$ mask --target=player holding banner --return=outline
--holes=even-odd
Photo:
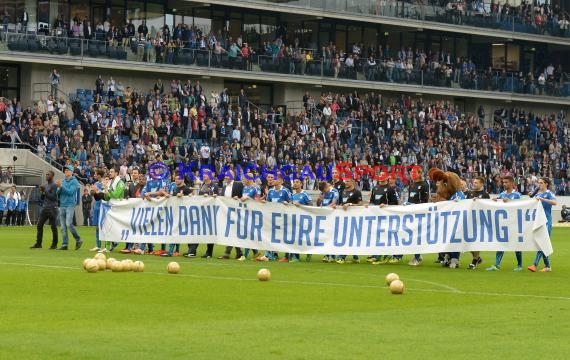
[[[273,188],[269,189],[266,200],[261,202],[269,202],[287,204],[291,202],[291,193],[288,189],[283,186],[283,176],[278,171],[273,182]],[[277,252],[265,251],[264,256],[255,259],[259,261],[264,261],[277,260],[278,256]],[[283,258],[278,261],[282,262],[288,262],[289,260],[287,253]]]
[[[308,206],[312,206],[312,201],[310,196],[303,188],[303,183],[301,179],[293,179],[293,188],[292,201],[295,206],[304,205]],[[295,262],[300,260],[299,254],[290,254],[290,262]],[[306,261],[309,262],[311,261],[312,255],[307,253],[306,257]]]
[[[169,188],[168,193],[165,197],[176,196],[177,198],[181,198],[185,196],[193,196],[193,191],[185,185],[184,177],[180,175],[179,169],[176,169],[172,174],[173,181],[169,184]],[[169,250],[165,253],[161,254],[161,256],[166,257],[178,256],[180,252],[180,243],[176,244],[169,244]]]
[[[103,192],[98,192],[93,195],[95,200],[102,200],[109,201],[115,199],[124,199],[124,194],[125,184],[119,175],[119,171],[116,167],[111,167],[108,172],[109,180],[105,185]],[[115,242],[110,242],[111,244],[110,248],[107,251],[106,247],[102,248],[99,252],[112,252],[116,247],[119,244]],[[93,185],[92,190],[97,191],[97,187]]]
[[[538,180],[538,192],[534,196],[537,200],[541,202],[546,216],[547,222],[547,226],[549,237],[551,237],[552,227],[552,214],[551,216],[552,206],[557,205],[557,201],[555,195],[548,189],[551,183],[549,178],[543,177]],[[535,258],[533,265],[529,266],[528,270],[532,272],[536,272],[539,262],[543,257],[545,266],[540,272],[551,272],[551,266],[549,257],[545,255],[542,251],[538,251]]]
[[[234,197],[235,200],[240,200],[243,202],[250,200],[258,201],[261,197],[261,190],[259,186],[254,182],[252,173],[248,172],[244,177],[243,182],[244,186],[242,192],[242,197]],[[243,254],[236,260],[241,261],[245,261],[249,255],[250,249],[253,253],[254,257],[258,257],[258,250],[256,249],[245,248]]]
[[[484,190],[485,179],[480,176],[476,176],[473,180],[473,189],[467,192],[467,199],[474,199],[472,200],[481,199],[490,199],[489,194]],[[475,270],[478,265],[482,263],[482,259],[480,256],[480,251],[472,251],[472,261],[469,265],[469,269]]]
[[[340,199],[340,204],[344,210],[351,206],[359,206],[363,205],[362,195],[360,191],[356,189],[356,183],[355,179],[351,178],[345,180],[345,188]],[[340,255],[336,262],[339,264],[345,264],[346,255]],[[353,263],[360,263],[359,257],[353,254]]]
[[[415,178],[414,176],[413,181],[409,186],[408,197],[408,201],[402,205],[420,204],[429,202],[430,194],[429,184],[425,181],[424,176],[424,171],[422,167],[418,167],[415,172]],[[407,265],[413,266],[417,266],[421,264],[422,260],[421,254],[415,254],[413,259]]]
[[[370,193],[370,197],[369,204],[365,206],[376,206],[383,207],[387,205],[399,205],[399,197],[397,191],[388,184],[388,175],[385,170],[381,170],[379,180]],[[382,255],[369,256],[366,260],[374,265],[383,264],[390,261],[396,264],[399,260],[390,256],[385,256],[382,259]]]
[[[317,201],[317,205],[321,207],[329,207],[335,209],[339,201],[339,194],[338,190],[334,187],[327,181],[323,181],[319,183],[319,190],[321,193]],[[325,255],[322,260],[322,262],[335,262],[335,255]]]
[[[103,185],[103,181],[105,173],[102,169],[96,169],[94,173],[94,179],[97,181],[91,187],[91,194],[95,200],[94,203],[91,223],[95,225],[95,230],[96,246],[89,251],[96,251],[98,252],[104,249],[101,245],[100,237],[99,224],[99,215],[102,195],[97,196],[95,195],[102,192],[104,187]]]
[[[518,191],[514,190],[514,178],[511,176],[504,176],[502,180],[504,191],[499,194],[495,201],[502,200],[503,202],[507,202],[513,200],[517,200],[521,199],[521,195]],[[496,260],[494,265],[486,269],[488,271],[495,271],[499,270],[502,259],[504,255],[504,251],[497,251],[496,254]],[[522,269],[522,252],[516,251],[515,253],[517,261],[517,267],[513,270],[519,273]]]

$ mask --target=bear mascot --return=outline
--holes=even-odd
[[[448,171],[446,172],[438,168],[431,168],[428,173],[429,178],[436,183],[436,194],[431,197],[431,202],[448,201],[457,201],[466,199],[466,197],[462,190],[463,187],[460,178],[456,173]],[[438,260],[444,267],[455,268],[459,268],[459,252],[453,252],[451,253],[440,253]]]

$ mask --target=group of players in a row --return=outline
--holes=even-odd
[[[409,184],[408,198],[406,202],[402,202],[395,185],[395,180],[380,173],[380,179],[371,191],[368,204],[363,201],[362,194],[356,187],[356,181],[352,178],[342,180],[335,169],[332,174],[332,181],[323,181],[319,183],[320,194],[316,202],[316,206],[346,209],[350,206],[389,206],[427,203],[443,184],[438,180],[433,188],[424,178],[423,169],[418,169],[414,181]],[[243,182],[234,181],[235,175],[231,170],[229,176],[225,177],[221,188],[209,176],[205,176],[198,190],[198,195],[207,196],[225,196],[244,201],[278,202],[278,203],[313,206],[313,202],[308,192],[303,189],[303,182],[298,179],[286,183],[281,175],[268,173],[264,182],[254,181],[252,176],[243,176]],[[145,199],[174,196],[192,196],[195,192],[185,184],[184,177],[174,170],[171,180],[149,178],[135,167],[130,175],[130,180],[125,184],[119,179],[116,171],[111,170],[106,178],[103,170],[95,171],[96,184],[92,186],[91,192],[96,200],[93,211],[93,223],[97,224],[101,199],[143,198]],[[180,255],[180,244],[162,244],[160,250],[154,250],[154,244],[139,244],[127,243],[121,253],[152,254],[169,257]],[[299,254],[288,253],[279,259],[278,254],[270,251],[260,252],[255,249],[241,249],[236,247],[236,260],[245,261],[251,252],[257,261],[267,261],[294,262],[301,260]],[[551,208],[557,203],[554,194],[549,190],[550,180],[542,177],[538,182],[540,188],[532,196],[542,203],[546,215],[549,234],[552,228]],[[453,194],[450,200],[477,199],[490,199],[489,195],[484,189],[485,180],[476,176],[473,180],[473,186],[470,191],[463,180],[464,189]],[[507,201],[520,199],[521,195],[516,189],[513,177],[504,175],[502,182],[504,191],[494,200]],[[459,253],[439,254],[437,261],[446,267],[455,268],[459,267]],[[398,263],[403,261],[403,256],[379,256],[369,256],[366,260],[374,265],[386,263]],[[541,271],[546,272],[551,271],[549,258],[539,251],[533,264],[527,269],[534,272],[543,257],[545,266]],[[108,252],[114,250],[118,244],[110,243],[108,248],[100,241],[98,228],[96,234],[96,246],[92,251]],[[500,269],[504,252],[497,252],[494,264],[486,269],[495,272]],[[321,261],[345,264],[346,256],[327,255]],[[472,259],[468,269],[476,269],[482,262],[479,252],[472,252]],[[197,256],[198,244],[188,244],[188,251],[182,255],[192,258]],[[422,256],[417,253],[408,264],[416,267],[422,263]],[[522,252],[516,252],[517,265],[513,271],[522,271]],[[211,258],[213,253],[213,244],[207,244],[207,248],[202,258]],[[230,259],[232,246],[226,248],[220,259]],[[359,256],[353,256],[353,262],[360,262]],[[311,255],[307,255],[306,261],[311,261]]]

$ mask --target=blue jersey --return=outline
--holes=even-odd
[[[175,182],[169,182],[168,185],[168,193],[172,195],[175,195],[176,193],[177,186]]]
[[[321,204],[322,208],[330,205],[334,202],[336,201],[336,204],[338,204],[339,198],[339,193],[337,189],[332,187],[330,191],[326,193],[322,193],[323,199]]]
[[[548,203],[541,201],[547,220],[547,221],[550,225],[552,222],[551,212],[552,210],[552,205]],[[548,190],[544,192],[540,192],[535,195],[536,198],[541,198],[551,200],[556,200],[556,198],[554,194],[549,190]]]
[[[462,200],[466,199],[466,197],[464,193],[461,191],[459,191],[454,194],[453,194],[449,200]]]
[[[144,197],[144,194],[151,192],[157,192],[162,189],[168,190],[168,184],[165,180],[147,179],[147,182],[142,192],[142,196]]]
[[[6,208],[6,200],[4,196],[2,195],[0,195],[0,211],[4,211]]]
[[[255,185],[249,186],[251,187],[245,186],[244,187],[242,193],[242,197],[248,197],[255,200],[256,196],[261,196],[261,191],[259,186],[254,184]]]
[[[292,201],[296,202],[302,205],[310,205],[312,202],[310,195],[305,191],[303,189],[301,192],[297,193],[293,193],[292,197]]]
[[[291,200],[291,193],[287,188],[283,187],[280,188],[282,189],[277,190],[274,188],[270,189],[267,195],[267,201],[270,202],[279,202],[277,203],[290,202]]]
[[[12,211],[16,209],[17,202],[16,204],[16,199],[9,197],[6,201],[6,209],[10,211]]]
[[[22,199],[22,201],[21,199],[17,206],[18,211],[25,211],[27,208],[27,201]]]
[[[498,197],[498,199],[505,199],[514,200],[521,199],[521,195],[518,191],[514,191],[514,189],[512,192],[508,193],[505,191],[501,192]]]

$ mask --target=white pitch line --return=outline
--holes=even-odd
[[[449,292],[456,293],[462,293],[464,292],[456,288],[443,284],[435,282],[423,280],[408,278],[406,278],[406,281],[412,281],[424,283],[440,287],[447,289]]]
[[[45,268],[64,269],[68,269],[77,270],[80,268],[76,267],[67,266],[53,265],[33,264],[22,263],[18,263],[0,262],[0,265],[6,265],[25,266],[34,267]]]
[[[498,293],[489,292],[461,291],[451,287],[447,290],[427,289],[409,288],[408,286],[407,291],[449,293],[459,295],[486,296],[514,297],[570,301],[570,297],[526,294]],[[366,285],[327,282],[305,281],[282,280],[271,280],[271,282],[290,284],[316,286],[331,286],[357,288],[371,288],[386,289],[386,286]],[[164,276],[189,277],[199,279],[242,281],[254,282],[259,280],[251,278],[229,277],[204,275],[184,274],[173,274],[150,272],[145,272],[148,274]],[[81,270],[77,267],[50,265],[0,262],[0,265],[25,266],[44,268]],[[412,280],[445,287],[445,285],[426,281],[409,279]]]
[[[343,271],[334,270],[326,269],[311,269],[311,271],[317,272],[336,273],[338,274],[353,275],[369,277],[380,278],[384,276],[381,274],[376,275],[368,273],[362,273]],[[428,284],[432,285],[446,289],[451,292],[456,293],[461,293],[462,291],[454,287],[439,283],[430,281],[416,279],[406,278],[406,280],[414,281]],[[243,264],[227,263],[207,263],[203,265],[215,266],[236,267],[259,267],[256,265]],[[348,263],[347,267],[351,265]]]

